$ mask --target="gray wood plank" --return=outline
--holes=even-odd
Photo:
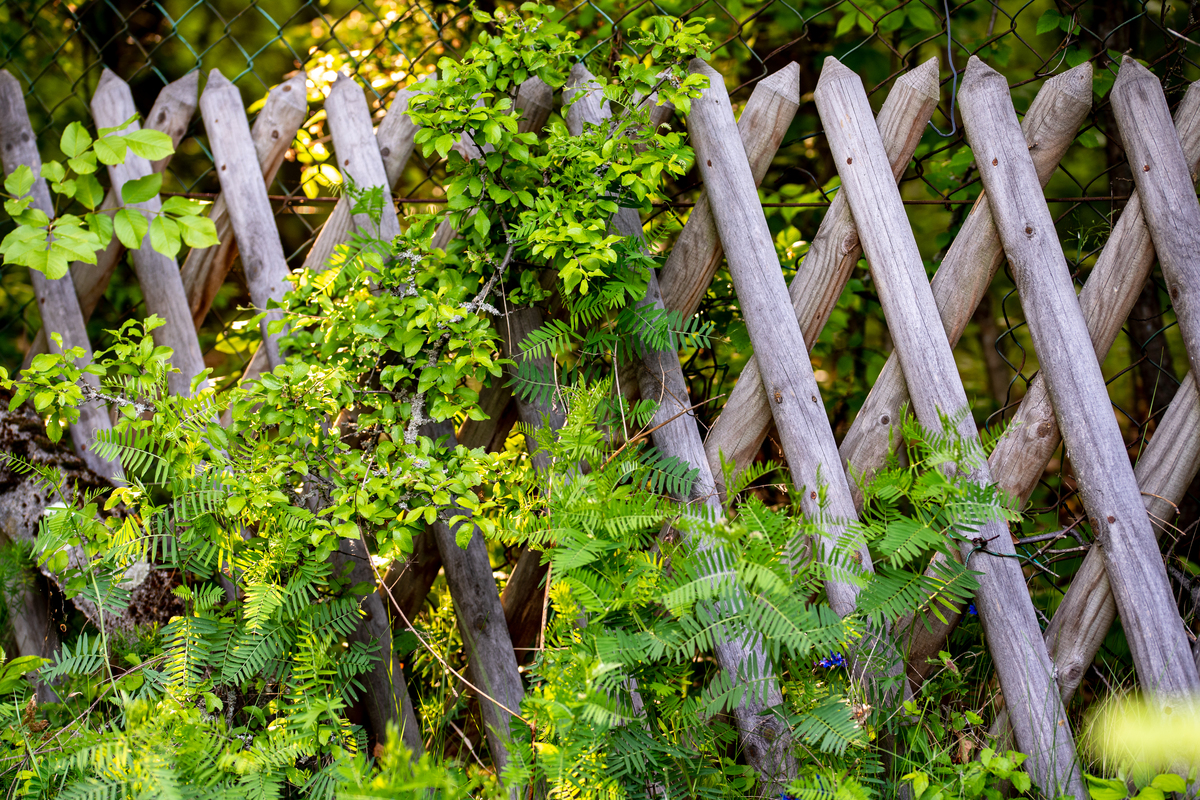
[[[215,68],[210,74],[200,105],[231,227],[238,242],[238,248],[253,305],[259,313],[266,312],[260,324],[269,370],[284,363],[278,345],[278,334],[268,333],[269,322],[283,319],[282,310],[266,310],[270,301],[281,304],[285,293],[290,289],[286,259],[260,168],[260,161],[239,91]]]
[[[1005,78],[973,56],[968,65],[959,98],[965,129],[981,169],[981,177],[992,204],[993,216],[1012,268],[1038,358],[1046,377],[1066,446],[1080,484],[1083,502],[1105,554],[1106,565],[1142,687],[1164,703],[1171,696],[1198,690],[1200,682],[1156,543],[1109,399],[1099,365],[1094,358],[1079,356],[1089,352],[1090,340],[1051,215],[1038,189],[1038,178],[1016,118]]]
[[[191,380],[204,370],[203,356],[194,330],[177,262],[154,250],[147,233],[140,247],[131,254],[148,313],[157,315],[166,323],[153,333],[155,343],[173,348],[170,363],[179,371],[168,376],[168,387],[173,394],[189,396]],[[105,68],[91,102],[92,113],[98,127],[117,127],[137,113],[128,84]],[[151,174],[150,162],[130,151],[124,163],[108,167],[111,183],[119,198],[120,187],[129,181],[139,179]],[[161,209],[161,199],[156,195],[148,201],[131,206],[156,215]],[[123,131],[137,130],[141,127],[136,121]]]
[[[307,116],[306,74],[302,71],[271,89],[251,129],[257,164],[264,185],[269,187],[293,142],[297,131]],[[223,191],[213,203],[208,215],[216,228],[219,244],[209,248],[193,248],[186,257],[181,272],[195,328],[200,328],[239,251],[235,234],[229,215],[226,198]]]
[[[814,97],[849,204],[908,386],[917,418],[926,428],[940,432],[943,418],[952,419],[971,459],[945,467],[984,487],[992,482],[966,394],[927,279],[923,263],[860,77],[832,57],[826,58]],[[1049,794],[1084,796],[1086,789],[1077,765],[1070,725],[1054,684],[1054,671],[1025,582],[1006,522],[997,519],[980,525],[976,535],[988,543],[986,554],[977,552],[967,566],[979,573],[976,605],[1013,722],[1016,737],[1035,781]],[[977,549],[974,540],[961,543],[964,560]]]
[[[789,295],[806,344],[815,343],[861,255],[861,250],[848,204],[839,194],[834,197],[789,288]],[[721,454],[741,468],[752,462],[766,436],[772,421],[770,403],[760,375],[757,357],[752,357],[743,370],[705,443],[706,452],[722,493]],[[907,166],[939,99],[937,59],[932,59],[899,77],[891,89],[877,117],[877,124],[891,158],[894,173],[899,177]],[[857,498],[857,488],[851,480],[851,490]]]

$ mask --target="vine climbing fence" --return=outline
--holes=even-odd
[[[862,76],[876,108],[902,75],[933,56],[939,57],[939,102],[900,178],[902,196],[929,275],[945,262],[983,188],[956,102],[968,58],[977,56],[1006,74],[1018,114],[1028,113],[1046,79],[1091,64],[1089,102],[1042,183],[1077,289],[1098,270],[1135,186],[1109,98],[1123,54],[1135,55],[1160,79],[1173,111],[1200,74],[1200,3],[1142,2],[903,2],[604,2],[560,5],[561,13],[591,46],[588,59],[603,63],[630,49],[628,33],[653,14],[709,19],[714,65],[724,77],[735,106],[744,104],[760,81],[794,61],[798,65],[801,103],[759,192],[788,278],[811,248],[840,180],[813,98],[824,57],[833,54]],[[59,133],[73,120],[91,120],[89,104],[107,69],[129,84],[137,111],[148,115],[164,86],[217,68],[236,86],[251,115],[265,113],[269,90],[289,82],[307,101],[293,140],[278,145],[268,195],[288,266],[302,267],[336,205],[341,178],[324,103],[338,73],[351,74],[364,88],[375,123],[380,123],[396,93],[466,49],[478,26],[466,5],[428,0],[200,0],[87,0],[80,2],[12,0],[0,8],[0,65],[19,81],[43,157],[55,157]],[[1152,260],[1147,283],[1137,286],[1103,365],[1108,392],[1131,458],[1139,459],[1178,393],[1189,363],[1162,272]],[[955,354],[976,422],[997,434],[1035,390],[1039,366],[1014,277],[1005,263],[973,308],[964,309]],[[836,299],[836,309],[812,346],[814,366],[834,431],[845,452],[856,436],[853,426],[894,349],[874,281],[859,270]],[[1056,533],[1018,548],[1044,626],[1069,585],[1054,559],[1078,560],[1078,553],[1055,554],[1045,543],[1076,536],[1086,516],[1073,467],[1059,449],[1022,490],[1030,500],[1029,525]],[[713,351],[697,350],[683,365],[703,426],[712,428],[751,348],[728,273],[723,265],[696,309],[724,334]],[[229,277],[211,281],[203,302],[192,307],[204,362],[224,386],[243,376],[258,335],[247,327],[252,290],[231,253]],[[17,367],[36,344],[41,323],[27,269],[6,266],[0,278],[0,361]],[[215,200],[221,189],[208,134],[198,112],[184,121],[176,154],[164,171],[164,193]],[[1200,487],[1191,487],[1174,503],[1164,545],[1181,608],[1194,589],[1181,559],[1200,562]],[[144,299],[131,269],[118,268],[96,299],[89,329],[93,345],[103,347],[103,331],[145,312]],[[442,164],[417,152],[393,183],[399,209],[434,210],[444,202]],[[661,220],[686,220],[702,187],[697,173],[674,186],[674,201],[654,210]],[[1101,661],[1094,676],[1111,682],[1133,676],[1108,672]],[[769,435],[760,455],[783,455]],[[193,279],[210,273],[195,265]]]

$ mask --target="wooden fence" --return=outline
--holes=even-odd
[[[757,190],[800,104],[797,66],[792,64],[759,83],[737,122],[720,76],[701,61],[691,67],[711,80],[687,121],[705,189],[644,301],[691,316],[725,256],[756,352],[706,440],[686,410],[687,387],[676,352],[649,353],[639,366],[642,395],[661,400],[652,441],[665,455],[683,458],[701,473],[691,497],[721,512],[720,454],[746,465],[774,422],[805,512],[846,523],[856,519],[863,501],[850,475],[879,469],[905,402],[925,426],[939,426],[939,414],[960,415],[959,433],[969,441],[979,439],[951,351],[1005,258],[1010,263],[1042,369],[992,456],[968,469],[971,481],[996,484],[1024,502],[1061,441],[1069,450],[1096,539],[1046,631],[1040,629],[1007,526],[991,522],[962,553],[981,574],[976,603],[1007,705],[994,730],[1011,730],[1039,785],[1086,797],[1064,708],[1119,612],[1142,688],[1163,705],[1200,688],[1197,660],[1175,605],[1157,543],[1200,463],[1200,393],[1186,378],[1134,471],[1111,410],[1100,366],[1159,258],[1194,367],[1200,352],[1200,214],[1194,187],[1200,156],[1200,84],[1192,85],[1172,122],[1159,81],[1128,57],[1112,90],[1112,102],[1137,187],[1078,297],[1042,191],[1091,107],[1092,73],[1087,63],[1047,80],[1020,124],[1004,77],[972,57],[958,99],[984,190],[930,284],[896,187],[938,102],[936,58],[898,79],[877,116],[872,115],[860,78],[834,59],[827,60],[814,98],[843,182],[789,288],[785,283]],[[145,243],[131,256],[148,309],[168,322],[156,336],[175,351],[172,391],[184,392],[203,366],[195,333],[238,255],[256,308],[282,297],[288,270],[266,190],[307,111],[303,73],[273,88],[252,127],[235,88],[214,70],[197,104],[197,72],[165,87],[144,123],[178,139],[199,105],[223,190],[210,210],[222,244],[189,253],[181,269]],[[530,646],[538,633],[543,572],[537,552],[522,552],[503,593],[497,594],[481,535],[462,548],[441,522],[415,541],[413,555],[383,579],[394,617],[413,620],[440,568],[446,572],[475,685],[490,687],[482,712],[497,755],[523,691],[514,650]],[[808,355],[862,253],[868,260],[895,349],[840,448],[835,442]],[[417,130],[405,113],[414,89],[399,92],[375,130],[361,86],[345,76],[335,83],[325,104],[338,168],[361,186],[395,190]],[[62,280],[31,276],[45,326],[90,353],[85,326],[123,253],[116,239],[94,264],[76,263]],[[962,609],[947,621],[905,619],[873,635],[918,686]],[[736,719],[749,760],[762,772],[789,775],[788,734],[757,712],[781,701],[776,687],[745,702]],[[17,81],[0,70],[0,154],[6,175],[22,163],[38,172],[39,156]],[[503,440],[512,419],[561,421],[561,414],[515,398],[503,387],[486,391],[480,402],[490,419],[465,424],[456,437],[472,448]],[[403,721],[407,743],[420,752],[419,730],[399,668],[389,663],[367,683],[373,725]],[[115,126],[136,113],[128,86],[107,71],[90,103],[97,126]],[[337,245],[364,224],[341,199],[313,245],[303,268],[319,270]],[[584,93],[566,117],[573,132],[609,113],[583,65],[573,71],[566,93]],[[77,451],[95,471],[116,478],[120,468],[91,455],[86,446],[109,423],[106,410],[93,401],[71,430]],[[541,129],[553,107],[550,89],[533,77],[518,94],[522,131]],[[542,323],[539,310],[511,311],[503,350],[515,359],[519,340]],[[130,155],[125,165],[108,168],[113,188],[167,166]],[[263,321],[263,342],[242,380],[278,365],[282,358]],[[729,641],[716,654],[723,670],[760,657]],[[830,584],[830,604],[843,615],[856,608],[852,585]],[[643,222],[627,208],[613,222],[622,234],[640,238]],[[386,205],[381,228],[389,236],[401,231],[394,205]],[[371,620],[387,618],[380,594],[364,599]],[[37,182],[33,204],[52,214],[45,183]],[[388,626],[376,624],[362,635],[389,641]],[[104,208],[119,206],[120,192],[110,190]],[[825,505],[818,509],[817,478],[825,485]],[[41,334],[29,355],[47,347]],[[443,225],[439,244],[454,234]]]

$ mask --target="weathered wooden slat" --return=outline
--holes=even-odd
[[[31,192],[33,199],[32,205],[54,218],[55,211],[46,181],[40,176],[41,164],[36,138],[31,126],[20,85],[6,70],[0,70],[0,159],[5,177],[22,165],[29,167],[35,177]],[[93,352],[70,273],[53,281],[34,269],[29,272],[43,329],[62,335],[63,348],[81,347],[85,354],[75,363],[82,368],[91,362]],[[90,447],[98,431],[111,428],[106,407],[96,400],[80,404],[79,420],[69,427],[73,449],[94,472],[115,479],[121,475],[121,464],[101,459]],[[99,380],[86,372],[82,378],[95,389],[99,389]]]
[[[178,146],[196,108],[199,71],[194,71],[163,87],[146,121],[145,127],[171,135],[174,146]],[[85,321],[90,317],[106,290],[112,273],[126,249],[114,235],[107,246],[97,253],[97,263],[74,262],[71,266],[71,275],[79,305]],[[26,357],[26,367],[34,356],[46,351],[45,333],[40,330]],[[110,188],[99,208],[104,211],[113,211],[119,207],[116,195]],[[151,169],[162,172],[172,157],[168,156],[152,163]]]
[[[281,310],[266,310],[271,301],[280,304],[290,287],[286,259],[260,168],[260,164],[239,90],[215,68],[210,74],[200,105],[214,158],[214,167],[220,181],[230,224],[236,238],[252,302],[258,313],[266,312],[260,324],[269,370],[283,363],[277,341],[278,335],[269,333],[269,323],[283,318]]]
[[[251,129],[258,167],[265,187],[270,185],[307,114],[306,74],[302,71],[271,90]],[[223,191],[213,203],[209,215],[215,226],[219,244],[209,248],[194,248],[188,254],[181,271],[195,328],[200,328],[238,253],[237,241],[229,215],[226,198]]]
[[[376,130],[375,137],[387,178],[387,183],[390,192],[396,188],[414,149],[414,139],[418,128],[407,114],[408,102],[420,92],[420,84],[416,83],[410,88],[398,91],[389,106],[386,114]],[[351,226],[349,210],[351,206],[349,199],[343,195],[336,204],[333,211],[323,225],[304,262],[304,269],[321,270],[339,245],[348,237]]]
[[[520,674],[482,533],[475,528],[466,549],[458,546],[455,531],[439,519],[432,527],[455,609],[457,623],[466,651],[469,678],[485,695],[478,698],[496,773],[501,773],[509,760],[507,742],[511,735],[512,714],[517,712],[524,693]],[[453,427],[447,422],[426,424],[421,433],[434,439],[446,436],[445,447],[456,447]],[[459,524],[475,526],[468,520]]]
[[[916,416],[924,426],[939,431],[944,417],[955,421],[958,434],[974,455],[976,460],[946,467],[983,487],[992,481],[949,342],[946,338],[918,248],[860,77],[832,57],[826,58],[815,93],[816,103],[870,269],[908,386]],[[1074,744],[1064,707],[1056,695],[1052,663],[1045,646],[1020,565],[1005,521],[996,520],[982,524],[977,533],[989,545],[968,564],[978,574],[977,608],[1022,751],[1028,754],[1034,780],[1050,794],[1083,796],[1086,789],[1076,764]],[[976,545],[970,541],[962,543],[963,558],[969,558]]]
[[[390,192],[391,188],[375,136],[365,92],[355,79],[340,73],[331,88],[325,104],[337,168],[362,191],[380,187],[384,196],[383,212],[378,227],[365,214],[351,215],[355,230],[363,235],[374,236],[389,242],[400,234],[399,220]]]
[[[1191,372],[1180,384],[1179,389],[1138,461],[1135,472],[1147,512],[1157,537],[1161,539],[1168,531],[1190,483],[1200,467],[1200,397]],[[1057,682],[1064,703],[1070,699],[1095,658],[1117,615],[1117,608],[1107,576],[1101,547],[1095,545],[1088,551],[1043,636],[1057,668]],[[1011,729],[1006,708],[994,721],[989,733],[1008,738]]]
[[[806,344],[815,343],[862,252],[846,199],[835,196],[789,288],[792,305]],[[720,454],[741,468],[753,461],[771,425],[771,405],[760,375],[757,357],[752,357],[743,370],[705,443],[708,458],[723,493]],[[888,150],[897,179],[903,174],[939,100],[937,59],[931,59],[900,77],[889,93],[877,117],[877,124]],[[851,481],[852,493],[858,491]]]
[[[980,196],[956,237],[933,280],[933,292],[950,344],[957,343],[1004,258],[1004,251],[992,219],[991,202],[986,193]],[[1029,109],[1021,126],[1042,187],[1049,180],[1092,105],[1092,68],[1089,62],[1045,81]],[[908,401],[908,391],[897,355],[889,358],[841,445],[840,451],[843,461],[854,474],[871,474],[884,464],[888,453],[889,433],[899,421],[900,408]],[[856,501],[862,501],[855,486]]]
[[[1136,189],[1124,208],[1078,298],[1098,361],[1103,362],[1151,273],[1155,254]],[[997,486],[1022,503],[1026,502],[1042,475],[1045,466],[1062,441],[1044,373],[1038,372],[988,460]],[[943,606],[941,618],[932,615],[915,625],[904,624],[913,631],[908,647],[910,677],[919,683],[931,667],[926,662],[944,648],[947,636],[958,623],[963,609]],[[1176,113],[1176,129],[1192,170],[1200,169],[1200,83],[1193,83]],[[1075,657],[1066,663],[1057,656],[1052,642],[1051,653],[1058,668],[1060,686],[1065,685],[1065,673],[1082,673],[1091,661],[1090,655],[1085,664]],[[1089,652],[1084,644],[1077,652]]]
[[[1146,690],[1161,700],[1200,688],[1200,682],[1160,556],[1109,400],[1099,364],[1087,356],[1090,340],[1051,215],[1039,189],[1038,177],[1016,119],[1005,78],[972,56],[958,97],[965,128],[992,204],[993,216],[1012,268],[1039,362],[1046,376],[1065,444],[1081,486],[1082,498],[1104,552],[1106,565],[1140,680]]]
[[[770,794],[779,790],[796,772],[789,728],[771,712],[784,701],[768,656],[759,648],[750,647],[736,631],[728,631],[714,653],[720,668],[731,676],[754,674],[758,682],[733,712],[740,743],[748,763],[757,771]],[[653,444],[663,456],[680,458],[700,471],[689,497],[679,499],[694,503],[701,512],[718,519],[724,514],[703,452],[703,444],[694,415],[680,414],[690,405],[686,384],[676,351],[645,352],[638,373],[638,383],[644,398],[655,400],[659,405],[651,422]],[[600,125],[611,116],[611,107],[603,99],[598,83],[582,63],[573,69],[565,93],[569,106],[566,123],[573,136],[582,133],[585,125]],[[613,223],[620,234],[641,239],[644,233],[636,211],[621,208]],[[663,308],[657,277],[652,270],[643,304]],[[722,563],[727,559],[714,543],[702,540],[698,546]]]
[[[148,232],[140,247],[131,254],[148,313],[163,319],[166,323],[152,334],[156,342],[172,348],[173,352],[170,362],[179,372],[168,375],[168,387],[173,394],[189,395],[191,380],[204,370],[203,358],[191,319],[177,263],[152,248]],[[98,127],[116,127],[137,113],[128,84],[105,68],[91,102],[92,113]],[[151,174],[149,161],[129,151],[123,164],[108,167],[111,184],[116,192],[129,181],[139,179]],[[161,199],[156,195],[148,201],[133,206],[154,215],[161,211]],[[135,121],[125,131],[140,129],[139,124]]]
[[[706,191],[701,193],[660,272],[659,281],[664,306],[669,310],[678,311],[686,318],[695,313],[723,257],[723,253]],[[756,185],[761,183],[799,107],[799,64],[791,63],[760,81],[749,98],[738,120],[738,127]]]
[[[366,686],[367,714],[378,741],[386,741],[388,723],[399,726],[403,742],[415,758],[423,754],[424,748],[420,727],[408,691],[401,657],[394,651],[392,631],[386,606],[378,592],[371,592],[360,599],[359,606],[363,615],[355,631],[347,638],[351,641],[360,641],[368,645],[379,643],[380,657],[373,668],[362,677]],[[361,539],[342,539],[336,557],[342,564],[351,563],[350,585],[365,583],[377,585],[378,579],[370,561],[370,555]]]
[[[1133,58],[1125,56],[1112,91],[1111,102],[1147,225],[1159,260],[1194,375],[1200,375],[1200,274],[1200,202],[1197,198],[1191,160],[1185,155],[1171,118],[1168,105],[1159,80]]]

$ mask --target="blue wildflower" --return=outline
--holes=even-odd
[[[967,613],[972,616],[977,616],[977,610],[974,603],[970,603],[967,608]]]
[[[831,669],[845,666],[845,657],[840,653],[832,652],[829,657],[824,658],[817,662],[817,665],[822,668]]]

